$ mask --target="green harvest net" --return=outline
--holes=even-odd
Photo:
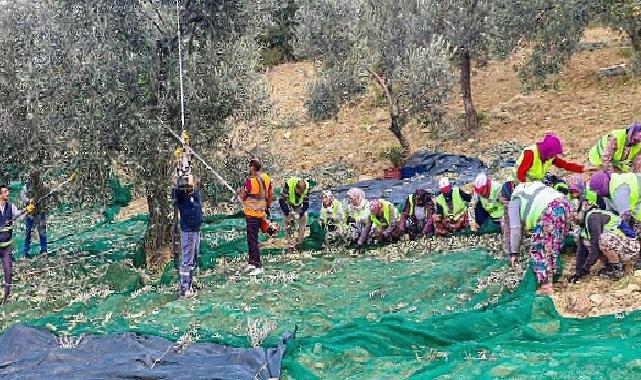
[[[0,308],[0,333],[17,322],[44,327],[60,335],[109,334],[130,331],[177,340],[189,333],[193,340],[245,347],[261,341],[264,346],[274,345],[285,330],[296,331],[296,338],[290,343],[283,365],[285,379],[433,379],[505,378],[548,379],[640,378],[641,374],[641,313],[635,313],[582,320],[560,318],[548,298],[534,296],[534,279],[529,271],[510,271],[499,257],[500,240],[495,234],[401,243],[371,250],[359,255],[343,248],[318,250],[316,223],[303,253],[289,254],[276,249],[264,251],[266,271],[262,277],[252,278],[243,273],[246,248],[243,218],[236,216],[211,216],[204,224],[197,297],[187,300],[177,300],[177,276],[171,264],[159,278],[151,278],[135,264],[142,262],[139,249],[147,221],[145,215],[120,222],[110,222],[104,209],[87,210],[58,209],[50,218],[49,229],[52,255],[26,260],[16,253],[14,301]]]

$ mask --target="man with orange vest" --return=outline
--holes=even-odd
[[[247,229],[247,239],[249,255],[248,262],[248,269],[251,270],[250,275],[258,275],[264,272],[261,261],[260,252],[260,246],[258,241],[259,231],[260,230],[271,235],[276,230],[267,222],[266,217],[270,215],[269,209],[273,199],[273,190],[271,178],[266,174],[260,172],[262,165],[258,159],[253,159],[249,161],[249,176],[246,181],[244,188],[240,188],[238,192],[239,196],[243,203],[243,208],[245,216]]]

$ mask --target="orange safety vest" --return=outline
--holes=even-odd
[[[268,200],[271,199],[271,194],[267,194],[271,184],[271,178],[266,174],[261,174],[260,178],[256,177],[250,177],[251,185],[251,190],[247,195],[243,203],[244,214],[248,217],[261,218],[265,218],[265,212],[268,206]]]

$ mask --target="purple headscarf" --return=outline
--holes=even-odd
[[[546,134],[542,141],[536,144],[539,151],[541,161],[545,162],[551,158],[558,155],[563,154],[563,148],[562,144],[560,140],[556,135],[552,134]]]
[[[641,142],[641,123],[637,122],[633,122],[628,128],[628,141],[633,145]]]
[[[590,189],[598,195],[604,197],[608,197],[610,194],[609,188],[610,178],[610,174],[606,172],[601,171],[594,174],[592,176],[589,183]]]

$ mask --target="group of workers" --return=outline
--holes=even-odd
[[[400,209],[386,199],[378,198],[369,200],[362,189],[352,188],[347,192],[345,201],[338,200],[330,190],[323,191],[319,222],[327,233],[327,243],[338,242],[358,246],[396,241],[406,234],[412,240],[427,236],[444,236],[461,232],[502,231],[507,259],[516,265],[524,234],[530,234],[532,267],[541,293],[550,294],[558,256],[568,234],[573,230],[577,242],[576,273],[568,278],[572,283],[590,275],[592,267],[600,259],[604,265],[598,274],[616,280],[624,275],[622,261],[636,258],[635,268],[641,269],[639,257],[641,224],[641,123],[634,123],[625,129],[615,130],[602,137],[589,152],[590,168],[563,160],[561,156],[564,152],[560,138],[549,133],[539,142],[524,149],[517,161],[512,178],[505,181],[495,181],[483,172],[475,177],[473,195],[453,185],[447,177],[440,178],[435,194],[427,189],[418,189],[409,195]],[[47,253],[45,191],[37,172],[32,172],[24,187],[23,196],[26,207],[21,210],[9,202],[9,187],[0,183],[0,251],[4,273],[4,301],[8,299],[12,283],[12,255],[13,221],[26,218],[24,254],[29,257],[32,231],[36,225],[39,233],[41,253]],[[180,214],[181,254],[179,269],[181,297],[193,297],[192,280],[198,258],[202,217],[201,199],[187,160],[183,160],[188,149],[181,151],[173,194],[174,205]],[[246,218],[249,274],[255,276],[264,273],[260,253],[259,232],[273,235],[279,231],[279,225],[269,221],[274,194],[272,179],[261,171],[262,165],[258,159],[251,159],[248,166],[248,176],[243,187],[236,191]],[[293,176],[284,183],[278,202],[284,218],[290,249],[300,249],[306,232],[311,188],[309,182]],[[576,173],[565,180],[550,173],[552,166]]]
[[[557,270],[557,259],[566,239],[572,230],[578,245],[575,274],[567,279],[573,283],[589,275],[594,264],[601,259],[604,265],[598,274],[614,280],[624,275],[622,260],[637,258],[636,268],[641,269],[639,257],[639,238],[641,234],[641,174],[637,174],[641,164],[641,123],[634,123],[627,128],[613,131],[601,138],[589,153],[589,167],[561,159],[564,149],[560,139],[553,134],[546,134],[542,140],[524,149],[517,161],[511,178],[506,181],[495,181],[484,173],[479,173],[474,180],[474,193],[470,194],[443,177],[438,181],[438,191],[433,193],[427,189],[418,189],[408,196],[401,208],[382,198],[369,200],[362,189],[353,188],[348,191],[344,200],[338,200],[330,190],[322,191],[319,222],[326,232],[328,240],[358,246],[396,241],[406,234],[411,240],[426,236],[443,236],[462,232],[501,231],[505,245],[506,258],[516,265],[524,235],[529,233],[531,240],[530,255],[540,294],[552,294],[552,278]],[[249,181],[239,194],[244,203],[247,219],[251,274],[262,274],[257,236],[260,225],[269,226],[269,234],[277,230],[267,220],[273,196],[271,182],[266,174],[260,173],[260,162],[251,160]],[[310,187],[306,180],[294,177],[287,180],[279,199],[292,249],[300,246],[305,233]],[[565,180],[550,173],[552,166],[574,173]]]

